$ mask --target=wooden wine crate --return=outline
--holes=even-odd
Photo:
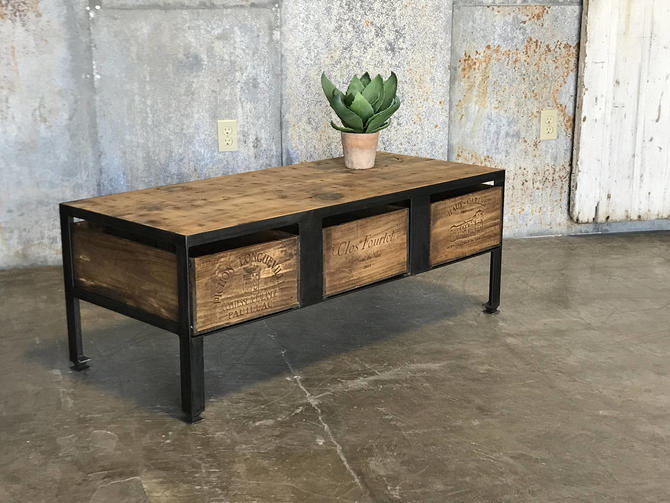
[[[176,256],[170,252],[116,236],[86,222],[79,222],[73,225],[72,241],[73,245],[73,264],[75,284],[88,291],[105,296],[170,320],[177,320],[178,306]]]
[[[214,253],[192,258],[191,262],[194,332],[198,333],[230,325],[297,306],[298,302],[299,245],[297,236],[278,231],[271,231],[244,238],[245,245],[238,247],[239,242],[230,242],[227,249]]]
[[[385,207],[366,213],[360,213],[361,217],[348,217],[356,219],[327,226],[323,230],[323,291],[326,296],[346,291],[407,272],[408,268],[408,253],[407,242],[409,217],[407,208]]]
[[[483,185],[476,191],[460,196],[434,202],[431,206],[430,243],[430,259],[431,265],[435,265],[467,256],[500,244],[501,238],[502,214],[502,188]]]

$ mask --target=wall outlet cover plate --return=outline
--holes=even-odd
[[[557,135],[558,131],[557,126],[557,109],[547,109],[545,110],[541,110],[540,124],[540,140],[552,140],[557,139]]]
[[[238,151],[238,145],[237,122],[236,120],[217,120],[218,136],[218,146],[219,152],[227,152]]]

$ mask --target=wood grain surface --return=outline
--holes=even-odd
[[[500,243],[502,219],[501,209],[502,199],[502,190],[500,186],[491,188],[436,202],[431,205],[431,221],[430,254],[431,265],[435,265],[451,260],[467,256]]]
[[[408,253],[407,242],[409,209],[403,208],[378,215],[354,220],[343,224],[323,228],[324,295],[331,295],[356,288],[407,272],[407,258]]]
[[[282,233],[289,237],[197,257],[191,259],[194,319],[194,327],[196,333],[233,324],[293,307],[298,306],[298,237]]]
[[[187,236],[344,203],[500,171],[492,168],[424,158],[379,152],[374,168],[367,170],[350,170],[344,167],[343,158],[338,158],[254,171],[196,181],[86,199],[67,203],[68,206],[84,209]]]
[[[84,222],[79,222],[73,226],[73,256],[75,283],[85,289],[108,297],[170,320],[177,320],[178,307],[176,260],[175,254],[170,252],[111,235]]]

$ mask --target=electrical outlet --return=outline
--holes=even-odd
[[[540,129],[540,140],[550,140],[557,139],[558,134],[557,123],[557,111],[554,109],[547,109],[541,111],[541,116],[540,120],[541,124]]]
[[[238,145],[237,122],[236,120],[217,120],[218,132],[218,146],[219,152],[227,152],[238,151]]]

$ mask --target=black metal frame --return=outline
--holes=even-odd
[[[505,170],[357,201],[329,206],[306,212],[230,227],[189,236],[184,236],[148,226],[71,206],[67,203],[59,204],[69,352],[73,370],[87,369],[90,359],[83,354],[79,300],[90,302],[177,334],[180,340],[180,364],[182,408],[189,422],[198,421],[205,407],[203,341],[205,335],[231,328],[227,327],[202,334],[195,334],[191,318],[190,271],[189,253],[192,248],[258,232],[293,225],[298,227],[300,252],[300,273],[299,290],[300,308],[329,299],[323,295],[323,280],[322,225],[325,218],[389,204],[409,204],[409,272],[389,280],[416,274],[485,253],[491,253],[490,266],[489,299],[484,306],[486,313],[496,313],[500,302],[500,289],[502,246],[502,225],[500,245],[459,259],[432,266],[430,262],[430,212],[431,196],[472,188],[488,182],[501,187],[504,201]],[[177,256],[178,321],[167,319],[88,290],[76,284],[73,267],[72,228],[75,218],[84,220],[113,229],[116,235],[132,240],[151,243],[157,247],[173,251]],[[280,312],[233,325],[237,326],[280,314]]]

